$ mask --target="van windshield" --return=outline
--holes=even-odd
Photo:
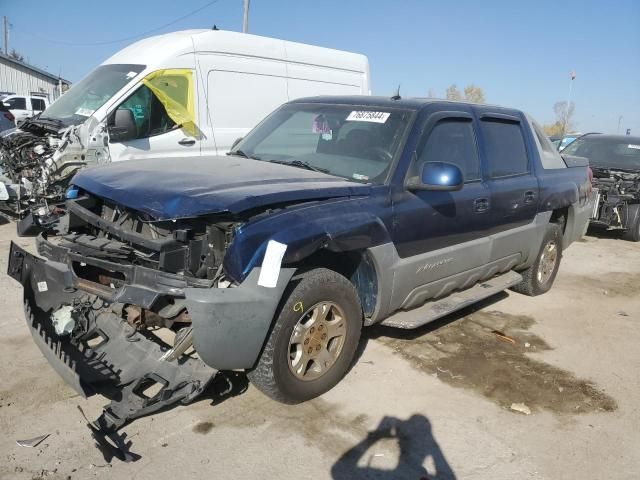
[[[412,111],[393,108],[370,106],[314,104],[294,104],[284,105],[268,117],[245,137],[229,154],[319,171],[363,183],[383,183],[389,173],[393,159],[401,145],[410,120],[413,115]]]
[[[99,66],[57,100],[41,115],[41,119],[51,119],[58,120],[68,126],[82,123],[124,86],[145,69],[145,65],[129,64],[112,64]]]

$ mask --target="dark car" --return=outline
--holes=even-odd
[[[577,155],[588,158],[593,172],[593,183],[597,196],[590,224],[594,227],[621,231],[624,239],[636,242],[640,241],[640,137],[597,134],[588,134],[577,139],[563,150],[563,154]]]
[[[270,397],[289,404],[308,400],[330,390],[349,370],[363,328],[377,323],[411,330],[510,287],[529,296],[543,294],[551,288],[564,250],[584,233],[588,221],[590,184],[586,159],[573,158],[566,164],[536,124],[519,110],[483,105],[416,99],[401,100],[370,97],[321,97],[294,101],[279,108],[238,143],[228,157],[182,158],[123,162],[81,171],[73,180],[58,238],[38,237],[39,259],[12,243],[8,272],[24,286],[27,319],[35,340],[54,367],[80,394],[87,395],[107,384],[120,389],[98,424],[115,429],[126,421],[177,401],[187,402],[202,392],[216,370],[245,369],[252,383]],[[149,386],[159,384],[159,392],[150,397],[143,394]],[[167,344],[158,331],[172,335]]]

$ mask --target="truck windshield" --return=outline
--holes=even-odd
[[[58,120],[67,125],[72,125],[82,123],[124,86],[145,69],[145,65],[127,64],[112,64],[99,66],[52,104],[40,117]]]
[[[393,159],[401,145],[413,111],[393,108],[370,106],[311,104],[288,104],[275,111],[245,137],[230,154],[320,171],[361,183],[383,183],[388,174]]]
[[[612,169],[618,168],[628,170],[640,170],[640,138],[636,137],[626,137],[609,138],[598,135],[589,135],[577,139],[566,147],[561,153],[564,154],[587,157],[591,166]]]

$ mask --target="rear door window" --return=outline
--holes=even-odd
[[[480,123],[485,149],[487,164],[487,173],[490,178],[498,178],[526,174],[530,168],[523,135],[519,122],[515,122],[507,120],[490,118],[483,118]]]
[[[45,103],[43,99],[37,98],[31,98],[32,109],[37,111],[41,111],[45,110]]]

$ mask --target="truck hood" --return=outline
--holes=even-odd
[[[98,197],[110,200],[117,204],[145,213],[157,220],[163,220],[193,217],[206,214],[226,212],[235,213],[275,204],[340,197],[368,195],[370,186],[352,182],[340,177],[290,166],[232,156],[224,157],[168,158],[117,162],[106,166],[84,169],[74,177],[72,184]]]

